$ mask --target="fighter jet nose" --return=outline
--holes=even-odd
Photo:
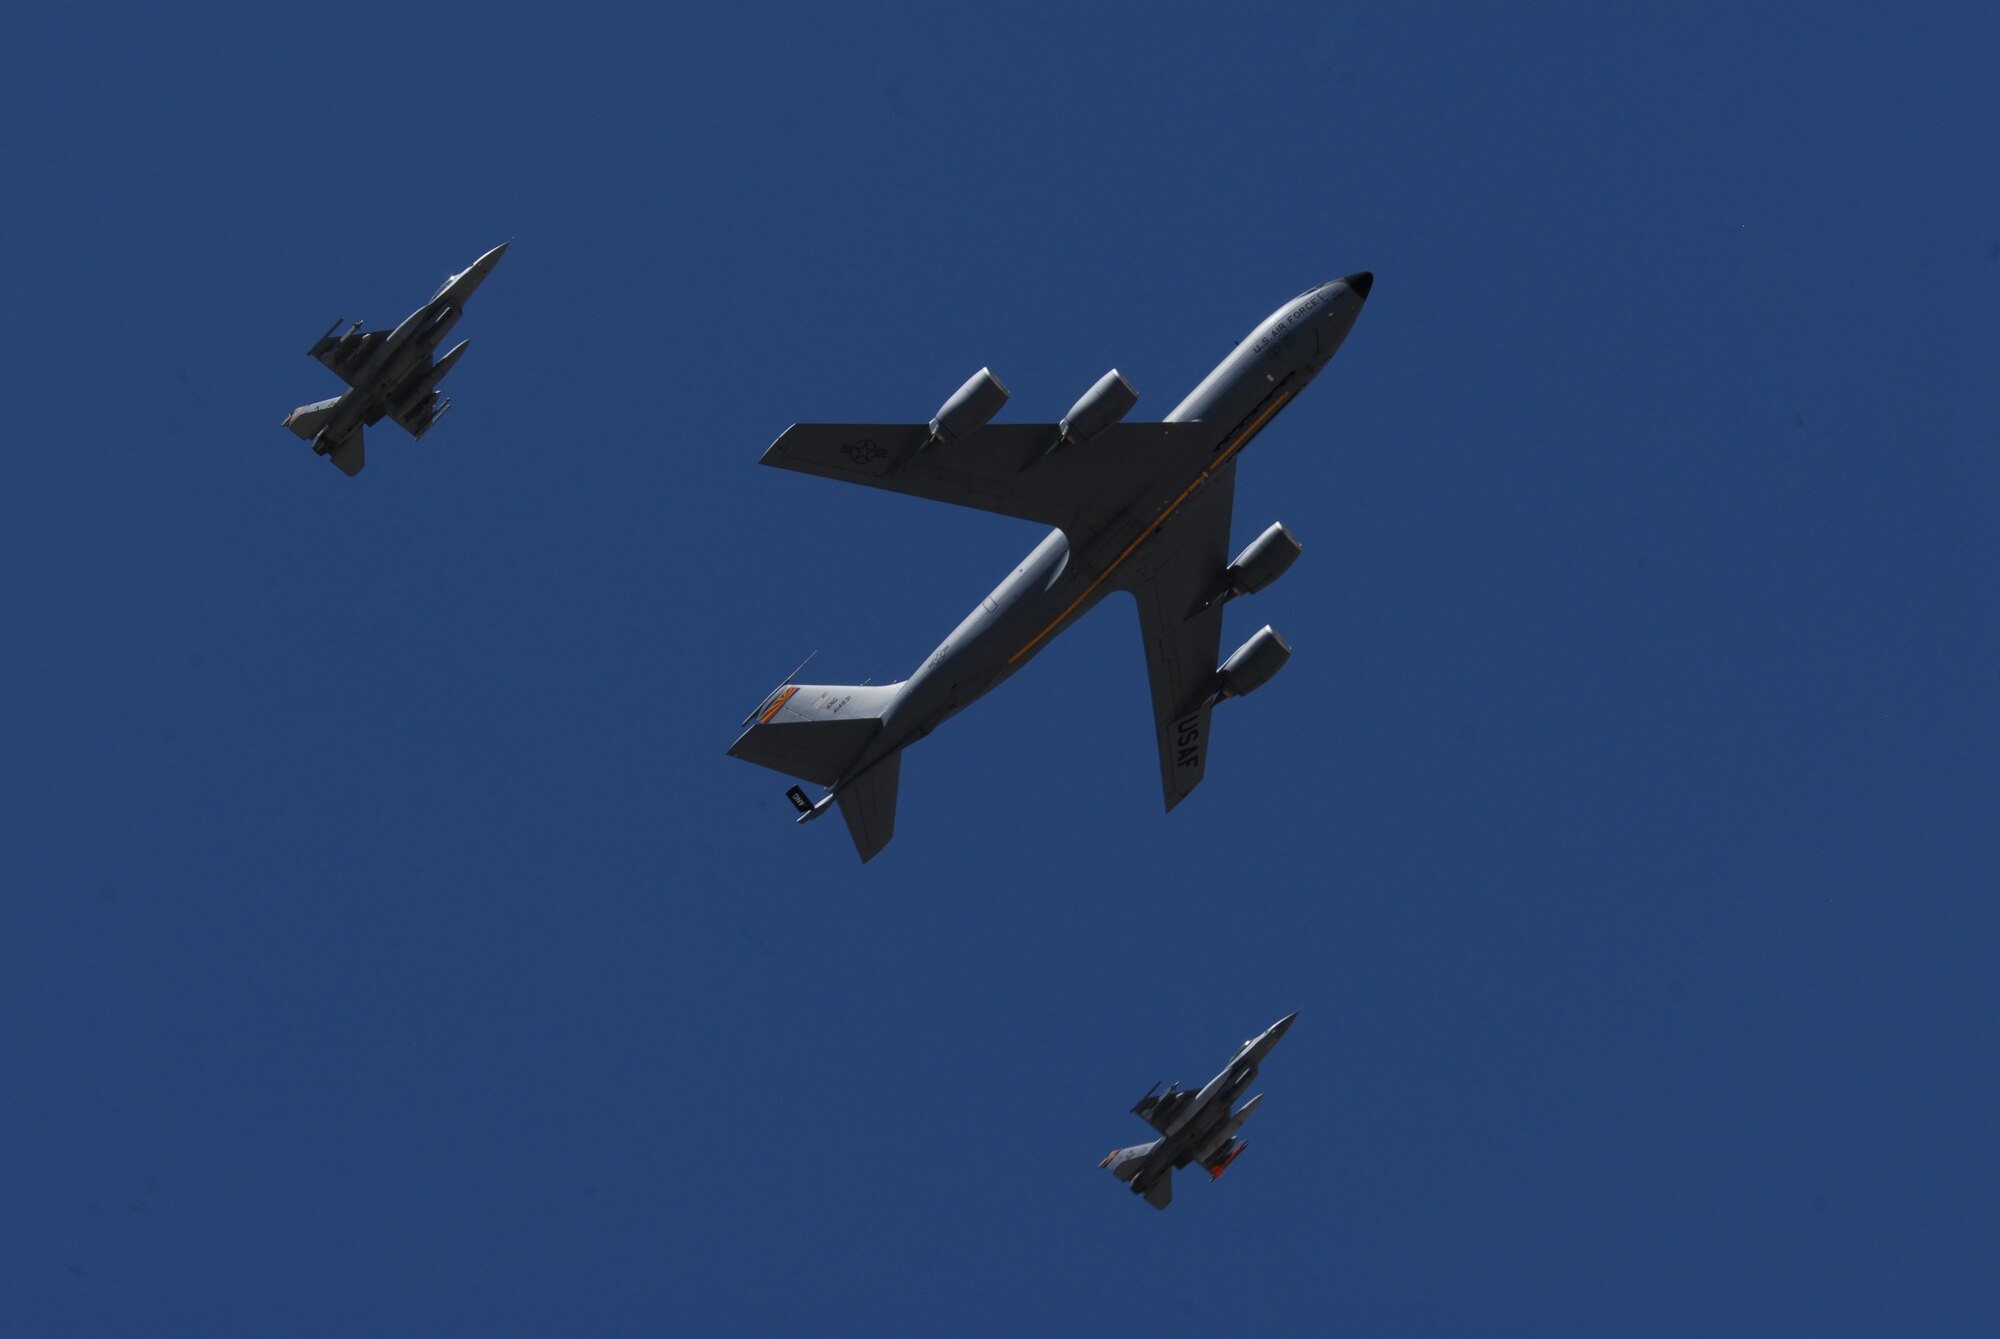
[[[1296,1011],[1275,1023],[1270,1030],[1271,1035],[1274,1040],[1283,1035],[1298,1016],[1298,1012]]]
[[[488,268],[497,263],[507,250],[511,242],[503,242],[480,258],[476,264]]]
[[[1372,272],[1364,271],[1345,276],[1343,281],[1364,303],[1369,296],[1373,280]]]

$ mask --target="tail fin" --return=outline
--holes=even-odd
[[[901,756],[894,753],[857,778],[847,776],[882,727],[882,719],[901,685],[785,685],[773,693],[752,716],[747,729],[728,750],[731,756],[832,788],[863,862],[882,850],[893,834]],[[819,812],[815,806],[804,812],[808,818]]]

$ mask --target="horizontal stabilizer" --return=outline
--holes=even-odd
[[[1110,1169],[1119,1180],[1129,1182],[1143,1167],[1144,1159],[1158,1147],[1160,1140],[1155,1140],[1148,1143],[1114,1150],[1100,1163],[1100,1167]]]
[[[754,721],[728,750],[730,756],[829,787],[841,779],[880,729],[882,717],[899,686],[791,685],[782,686],[755,714]]]
[[[340,402],[340,396],[296,408],[284,421],[284,425],[302,440],[310,442],[315,438]]]
[[[1164,1210],[1169,1207],[1172,1197],[1172,1169],[1163,1169],[1157,1178],[1145,1191],[1145,1197],[1148,1203],[1158,1210]]]

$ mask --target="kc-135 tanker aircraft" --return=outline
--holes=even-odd
[[[345,380],[351,389],[336,398],[296,408],[283,423],[351,478],[364,467],[363,429],[388,416],[419,440],[450,406],[449,399],[440,401],[435,387],[464,351],[469,341],[462,341],[433,363],[436,346],[463,314],[464,305],[507,250],[506,242],[477,258],[466,270],[447,278],[434,297],[391,331],[360,331],[360,321],[338,336],[339,319],[307,352]]]
[[[1150,1143],[1113,1150],[1101,1163],[1157,1209],[1165,1210],[1172,1199],[1172,1172],[1197,1161],[1209,1171],[1211,1180],[1217,1179],[1249,1145],[1235,1134],[1262,1101],[1262,1093],[1252,1097],[1239,1109],[1231,1111],[1237,1098],[1254,1082],[1260,1064],[1297,1017],[1296,1011],[1243,1043],[1224,1070],[1193,1094],[1175,1084],[1162,1094],[1157,1083],[1132,1109],[1162,1136]]]
[[[1204,777],[1212,705],[1251,692],[1271,678],[1291,655],[1289,646],[1268,624],[1219,664],[1223,603],[1265,588],[1291,565],[1301,547],[1282,524],[1272,524],[1230,562],[1228,551],[1236,458],[1252,438],[1313,379],[1338,350],[1369,296],[1373,275],[1362,271],[1305,291],[1262,322],[1161,422],[1125,422],[1138,394],[1115,368],[1099,380],[1058,424],[991,423],[1009,393],[989,368],[976,373],[924,424],[793,424],[764,453],[767,464],[1020,517],[1055,527],[905,681],[881,685],[781,684],[750,716],[729,754],[828,788],[815,802],[797,785],[787,793],[805,823],[837,802],[864,863],[892,838],[902,750],[1002,682],[1112,590],[1128,590],[1138,602],[1166,805],[1171,811]]]

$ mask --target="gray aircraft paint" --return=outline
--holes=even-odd
[[[1130,590],[1140,602],[1167,808],[1184,798],[1205,772],[1209,709],[1218,698],[1252,690],[1280,666],[1289,649],[1268,627],[1238,649],[1254,681],[1234,687],[1219,676],[1220,606],[1229,597],[1227,546],[1236,459],[1248,444],[1327,364],[1352,328],[1373,283],[1361,272],[1301,293],[1262,322],[1160,423],[1115,422],[1084,441],[1067,440],[1063,425],[978,423],[962,433],[940,433],[940,426],[978,397],[981,372],[928,424],[794,424],[765,452],[764,463],[1044,521],[1055,527],[904,681],[867,690],[864,703],[846,686],[781,684],[748,719],[730,754],[830,787],[816,804],[800,804],[802,823],[839,800],[864,862],[893,834],[895,781],[874,785],[866,813],[854,788],[861,778],[1002,683],[1114,589]],[[1114,372],[1092,389],[1129,409],[1130,389]],[[842,755],[823,728],[836,725],[852,750]],[[995,379],[987,390],[989,416],[1006,394]]]
[[[334,333],[343,322],[339,320],[307,351],[350,385],[339,397],[296,408],[283,424],[351,477],[364,467],[363,430],[387,415],[419,440],[449,408],[450,400],[439,401],[436,386],[464,352],[467,340],[434,361],[436,347],[461,317],[465,305],[508,248],[505,242],[479,257],[466,269],[447,278],[430,300],[390,331],[360,331],[360,321],[342,336]]]
[[[1255,1080],[1261,1064],[1298,1016],[1294,1012],[1243,1043],[1222,1071],[1196,1092],[1190,1093],[1175,1085],[1159,1095],[1157,1085],[1131,1108],[1161,1134],[1151,1143],[1113,1150],[1100,1164],[1159,1209],[1166,1209],[1172,1198],[1172,1172],[1196,1162],[1208,1169],[1213,1180],[1219,1177],[1249,1145],[1235,1135],[1262,1101],[1262,1094],[1251,1097],[1240,1109],[1234,1104]]]

